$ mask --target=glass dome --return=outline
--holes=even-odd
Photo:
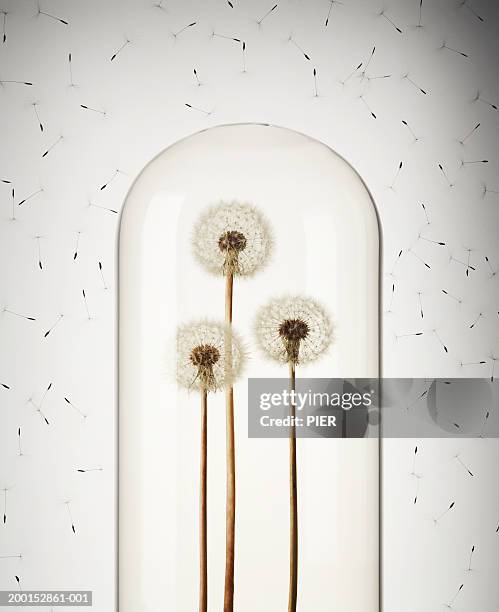
[[[348,163],[323,143],[288,129],[266,125],[242,124],[211,128],[188,137],[163,151],[144,168],[127,195],[120,226],[119,405],[120,466],[119,487],[119,612],[189,612],[208,609],[269,612],[285,610],[376,612],[379,598],[379,477],[378,440],[369,439],[269,439],[248,437],[248,380],[266,378],[375,378],[379,375],[378,299],[380,234],[375,206],[363,181]],[[267,334],[277,316],[283,318],[273,337]]]

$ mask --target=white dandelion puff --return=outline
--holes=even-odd
[[[327,351],[333,340],[333,328],[329,316],[321,305],[311,298],[299,296],[287,296],[281,298],[273,299],[258,312],[255,325],[255,334],[259,346],[264,353],[271,358],[281,363],[295,364],[305,364],[317,360]]]
[[[236,201],[228,202],[222,202],[210,207],[202,214],[195,225],[192,240],[193,252],[196,259],[203,267],[211,273],[218,275],[250,276],[267,264],[271,254],[273,243],[271,232],[268,224],[261,212],[255,207],[250,204]]]
[[[177,331],[177,383],[189,390],[214,392],[224,389],[232,384],[241,374],[245,358],[245,350],[238,336],[225,324],[211,321],[201,321],[181,326]]]

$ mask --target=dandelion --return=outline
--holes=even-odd
[[[258,312],[255,327],[255,333],[259,346],[266,355],[279,363],[288,364],[290,387],[292,393],[296,391],[296,365],[316,361],[326,352],[332,341],[332,325],[328,315],[321,305],[312,299],[299,296],[288,296],[271,301]],[[298,493],[295,419],[296,415],[296,406],[291,402],[290,410],[291,422],[289,440],[290,480],[290,558],[288,612],[296,612],[298,575]]]
[[[241,374],[245,357],[245,351],[239,338],[223,323],[208,321],[202,321],[180,327],[177,334],[177,380],[179,385],[187,389],[202,392],[215,392],[220,391],[231,385],[235,378],[238,378]],[[231,355],[231,364],[227,363],[229,354]]]
[[[268,224],[259,210],[250,204],[234,201],[221,203],[207,209],[200,217],[194,229],[192,241],[194,255],[197,260],[206,270],[215,275],[234,276],[251,276],[268,263],[272,248],[272,238]]]
[[[247,203],[233,201],[220,203],[207,209],[200,217],[194,229],[192,240],[193,253],[198,263],[210,273],[225,276],[225,321],[228,326],[232,326],[234,276],[251,276],[267,264],[272,250],[272,238],[268,224],[258,209]],[[224,612],[232,612],[234,595],[235,523],[236,493],[234,421],[234,394],[232,384],[226,387],[226,459],[227,481],[226,504],[226,557],[224,599]]]
[[[329,317],[320,304],[310,298],[288,296],[272,300],[258,312],[255,328],[256,338],[261,349],[267,356],[281,363],[286,363],[294,365],[304,364],[317,360],[328,348],[332,340],[332,327]]]
[[[199,391],[201,400],[201,446],[200,469],[200,499],[199,503],[200,521],[199,547],[200,551],[200,567],[199,612],[207,612],[207,424],[208,394],[227,388],[241,373],[245,356],[245,351],[240,341],[228,326],[222,323],[203,321],[180,327],[177,333],[177,380],[179,384],[189,390]]]

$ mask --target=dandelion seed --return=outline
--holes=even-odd
[[[110,212],[114,214],[118,214],[118,211],[114,209],[93,203],[94,202],[89,202],[87,206],[96,208]]]
[[[46,151],[42,154],[42,158],[44,158],[63,140],[63,136],[61,135]]]
[[[239,38],[222,34],[217,33],[214,31],[212,31],[212,38],[218,38],[228,40],[233,42],[242,43],[242,40]]]
[[[84,413],[75,405],[66,397],[64,397],[65,402],[69,405],[83,418],[87,418],[87,415]]]
[[[316,68],[313,69],[314,85],[314,97],[319,97],[318,91],[317,78],[317,72]]]
[[[107,188],[110,183],[122,172],[120,171],[122,170],[116,169],[112,176],[103,184],[100,186],[99,190],[102,191]]]
[[[365,65],[363,70],[360,75],[361,79],[364,80],[366,76],[367,72],[367,70],[375,54],[376,50],[376,46],[373,46],[371,53],[368,60]]]
[[[466,165],[479,164],[485,164],[489,163],[489,161],[485,159],[480,159],[482,160],[461,160],[461,167],[462,167]]]
[[[465,53],[454,48],[450,47],[445,43],[447,42],[443,42],[440,48],[441,49],[445,49],[457,54],[461,55],[462,57],[469,58],[469,55]]]
[[[363,64],[363,62],[361,62],[351,71],[345,79],[340,81],[340,83],[344,86],[350,79],[355,73],[359,71]]]
[[[192,22],[190,23],[179,30],[177,32],[173,32],[172,35],[174,37],[175,41],[179,35],[188,29],[193,27],[197,25],[197,22]]]
[[[103,117],[107,117],[108,116],[106,111],[99,109],[94,108],[87,105],[80,104],[80,107],[86,110],[102,115]]]
[[[407,128],[413,137],[414,141],[413,141],[414,143],[419,141],[420,139],[416,134],[412,128],[408,123],[407,121],[403,120],[402,119],[402,124],[407,127]]]
[[[241,48],[242,54],[242,72],[245,73],[247,72],[246,61],[246,42],[244,41],[243,40]]]
[[[43,268],[42,258],[41,251],[40,239],[43,237],[38,235],[34,237],[35,238],[37,242],[38,262],[38,266],[41,271]]]
[[[459,454],[458,454],[454,456],[454,457],[459,464],[466,470],[469,475],[469,476],[474,477],[474,475],[472,471],[469,468],[461,459]]]
[[[454,608],[453,607],[453,605],[458,596],[461,592],[464,586],[462,583],[454,596],[449,603],[446,603],[445,606],[450,609]]]
[[[6,43],[7,39],[6,28],[6,23],[8,12],[4,10],[0,11],[3,15],[3,26],[2,39],[2,43]]]
[[[272,13],[278,8],[278,5],[276,4],[269,10],[258,20],[257,21],[258,26],[260,27],[264,20]]]
[[[37,102],[33,103],[32,104],[36,118],[37,119],[40,131],[42,132],[44,131],[44,127],[39,115],[37,108]]]
[[[499,108],[496,104],[482,97],[481,92],[477,90],[477,93],[473,101],[475,102],[477,101],[482,103],[497,111]]]
[[[31,316],[25,315],[22,314],[11,310],[6,307],[5,306],[2,310],[3,313],[7,313],[20,318],[31,321],[36,321],[36,318]]]
[[[420,291],[418,291],[419,306],[420,314],[421,318],[424,319],[424,311],[422,299],[422,292]]]
[[[311,61],[309,60],[311,59],[309,54],[305,52],[305,50],[290,36],[288,40],[298,49],[307,61]]]
[[[360,95],[359,98],[363,103],[371,115],[374,119],[377,119],[377,116],[373,111],[369,105],[366,101],[363,95]]]
[[[488,257],[489,256],[485,256],[485,260],[490,270],[491,274],[491,278],[495,277],[497,275],[498,271],[493,268]]]
[[[403,33],[401,28],[397,25],[395,23],[391,18],[387,16],[386,12],[383,10],[379,15],[385,19],[397,32],[401,34]]]
[[[325,27],[328,27],[330,19],[334,4],[344,5],[342,4],[344,3],[339,0],[329,0],[330,4],[327,16],[325,22]]]
[[[418,23],[416,26],[417,29],[420,29],[424,27],[422,23],[423,2],[423,1],[424,0],[420,0],[419,3],[419,18]]]
[[[85,468],[87,469],[78,468],[76,471],[79,473],[84,473],[95,472],[99,471],[102,472],[103,470],[102,466],[97,468]]]
[[[445,242],[436,240],[430,239],[422,235],[421,232],[418,235],[418,240],[422,240],[439,246],[445,246],[446,244]]]
[[[82,293],[83,299],[84,304],[88,320],[90,320],[92,319],[89,308],[87,298],[85,289],[82,289]]]
[[[114,52],[110,59],[110,60],[112,63],[121,52],[122,52],[124,48],[130,44],[131,44],[131,40],[130,40],[127,38],[126,38],[124,43]]]
[[[63,318],[64,316],[63,314],[59,314],[58,318],[57,319],[52,325],[44,334],[44,338],[47,338],[52,331],[53,331]]]
[[[490,380],[492,382],[494,382],[495,378],[495,372],[496,362],[499,361],[499,358],[494,356],[495,355],[491,355],[490,358],[490,359],[492,362],[492,367],[491,371]]]
[[[477,123],[472,130],[471,130],[461,139],[459,141],[460,144],[464,145],[467,139],[471,137],[479,128],[481,125],[481,123]]]
[[[454,300],[460,304],[462,304],[463,300],[451,294],[447,291],[443,289],[442,288],[442,293],[443,293]]]
[[[440,520],[451,510],[454,508],[455,504],[455,502],[452,502],[446,510],[441,514],[437,517],[433,519],[435,524],[436,526]]]
[[[8,80],[0,79],[0,85],[9,84],[19,84],[29,86],[33,86],[33,83],[19,80]]]
[[[477,19],[484,24],[485,20],[481,15],[479,15],[477,11],[468,4],[468,0],[461,0],[460,7],[464,7]]]
[[[51,19],[59,22],[67,26],[69,25],[68,21],[65,20],[57,16],[48,13],[41,10],[40,2],[37,2],[37,16],[42,15],[43,15]]]
[[[480,432],[479,437],[482,438],[484,437],[485,428],[486,428],[488,421],[491,412],[487,411],[484,418]],[[483,361],[485,362],[480,362],[484,364],[487,362]]]
[[[406,80],[410,83],[422,93],[427,96],[428,92],[424,89],[411,78],[410,78],[408,73],[407,73],[403,75],[402,79]]]
[[[22,205],[29,200],[39,194],[43,192],[44,190],[45,189],[41,188],[37,190],[24,198],[19,202],[18,201],[18,206],[20,206]]]
[[[396,341],[397,340],[401,339],[399,338],[413,337],[418,336],[422,336],[423,334],[423,332],[415,332],[413,333],[395,334]]]
[[[448,177],[448,176],[444,169],[442,164],[439,163],[438,166],[442,174],[447,182],[448,186],[452,188],[453,186],[454,188],[454,183],[452,183]]]
[[[409,248],[408,251],[422,263],[423,263],[426,268],[431,269],[431,266],[424,260],[411,248]]]
[[[71,531],[72,529],[73,534],[76,534],[76,530],[72,514],[71,507],[71,503],[70,501],[66,501],[65,504],[66,505],[69,518],[71,526]]]
[[[73,261],[75,261],[77,259],[79,251],[79,247],[80,237],[82,233],[83,232],[79,231],[76,234],[76,242],[74,251],[73,256]]]
[[[395,185],[398,179],[398,178],[403,166],[403,162],[401,161],[397,167],[397,169],[395,175],[391,184],[389,187],[390,189],[394,190]]]
[[[103,270],[103,266],[101,262],[99,260],[98,265],[99,271],[102,282],[105,290],[109,289],[108,288],[108,286],[106,282]]]
[[[185,106],[189,108],[197,111],[205,115],[205,116],[209,116],[211,115],[213,111],[209,111],[195,106],[188,103],[185,103]]]
[[[475,546],[473,545],[471,549],[469,560],[469,565],[468,563],[467,571],[472,571],[472,562],[473,556],[475,552]]]
[[[72,59],[72,53],[68,53],[68,59],[69,79],[69,87],[76,87],[76,85],[74,82],[73,78]]]
[[[469,329],[473,329],[484,315],[484,314],[480,312],[479,314],[473,321],[469,326]]]
[[[448,348],[443,341],[438,332],[436,329],[432,329],[433,333],[441,345],[445,352],[445,353],[449,353]]]
[[[42,412],[41,407],[41,405],[36,404],[33,400],[32,398],[28,398],[28,403],[32,405],[33,409],[37,412],[44,421],[46,425],[50,425],[50,423],[46,415]]]
[[[3,490],[4,494],[4,502],[3,521],[4,526],[7,522],[7,493],[9,490],[8,488],[4,488]]]

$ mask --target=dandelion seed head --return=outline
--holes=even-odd
[[[266,265],[270,257],[273,243],[270,229],[266,221],[258,209],[247,203],[234,201],[230,202],[222,202],[207,209],[200,217],[195,226],[192,239],[193,252],[196,259],[203,267],[213,274],[250,276]]]
[[[311,298],[299,296],[288,296],[274,299],[260,309],[257,315],[255,326],[255,333],[259,347],[269,357],[281,363],[304,364],[317,360],[327,351],[333,339],[332,326],[329,316],[320,304]]]
[[[177,331],[177,382],[188,390],[216,392],[230,386],[241,374],[246,355],[243,345],[237,335],[225,324],[211,321],[201,321],[181,326]]]

